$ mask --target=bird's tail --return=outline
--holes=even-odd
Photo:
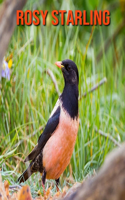
[[[22,183],[20,182],[25,182],[33,173],[31,169],[32,167],[31,163],[29,166],[18,179],[17,182]]]

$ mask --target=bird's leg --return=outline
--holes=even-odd
[[[59,187],[58,187],[60,180],[59,182],[59,178],[54,181],[56,181],[56,185],[57,193],[59,191]]]
[[[45,188],[46,175],[46,171],[44,170],[43,169],[42,180],[42,184],[44,196],[45,196],[46,193]]]

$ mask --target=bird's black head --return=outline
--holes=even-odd
[[[62,61],[58,61],[55,63],[60,69],[61,67],[62,72],[64,77],[65,83],[73,84],[77,84],[78,86],[79,79],[78,70],[76,65],[72,60],[68,59]]]
[[[62,94],[60,95],[60,99],[62,103],[62,106],[67,113],[69,114],[72,119],[77,118],[78,118],[78,85],[79,79],[78,70],[76,64],[71,60],[67,59],[60,62],[61,61],[59,61],[55,63],[62,71],[64,77],[65,83],[65,85]]]

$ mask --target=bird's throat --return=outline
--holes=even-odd
[[[72,119],[73,117],[73,119],[78,117],[78,85],[74,84],[65,84],[65,86],[63,92],[60,97],[61,102],[62,100],[62,105],[65,111],[69,113],[67,114],[69,114]]]

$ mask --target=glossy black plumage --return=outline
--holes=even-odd
[[[24,161],[25,162],[32,160],[32,161],[29,166],[24,172],[18,179],[19,182],[23,182],[27,180],[32,174],[38,171],[41,173],[42,173],[44,168],[43,169],[42,158],[42,150],[44,147],[46,143],[51,136],[54,131],[58,125],[59,121],[60,112],[60,108],[58,105],[58,107],[51,117],[49,119],[42,134],[39,136],[38,143],[33,150],[26,158]]]
[[[43,150],[48,141],[56,130],[60,122],[60,119],[61,105],[63,109],[73,120],[78,118],[78,84],[79,80],[77,67],[74,62],[68,59],[67,59],[63,61],[62,62],[63,68],[61,68],[64,78],[65,82],[65,86],[63,91],[58,100],[47,123],[43,132],[40,136],[38,140],[38,143],[30,154],[26,157],[25,162],[29,160],[31,160],[31,162],[28,168],[27,169],[18,179],[19,182],[22,182],[28,179],[31,174],[38,171],[42,173],[43,172],[44,172],[43,175],[45,175],[43,178],[44,180],[46,177],[46,169],[44,167],[42,162],[43,156]],[[55,180],[58,184],[59,181],[59,178]],[[50,151],[50,155],[51,157],[51,153]]]
[[[66,85],[63,92],[60,97],[60,98],[62,102],[62,104],[66,111],[73,119],[78,117],[78,89],[76,85]]]
[[[57,108],[57,109],[48,121],[42,134],[39,136],[38,143],[33,150],[27,157],[24,161],[25,162],[30,160],[34,160],[39,153],[40,153],[41,149],[43,149],[46,143],[51,136],[54,131],[56,128],[59,122],[60,111],[60,107]]]

